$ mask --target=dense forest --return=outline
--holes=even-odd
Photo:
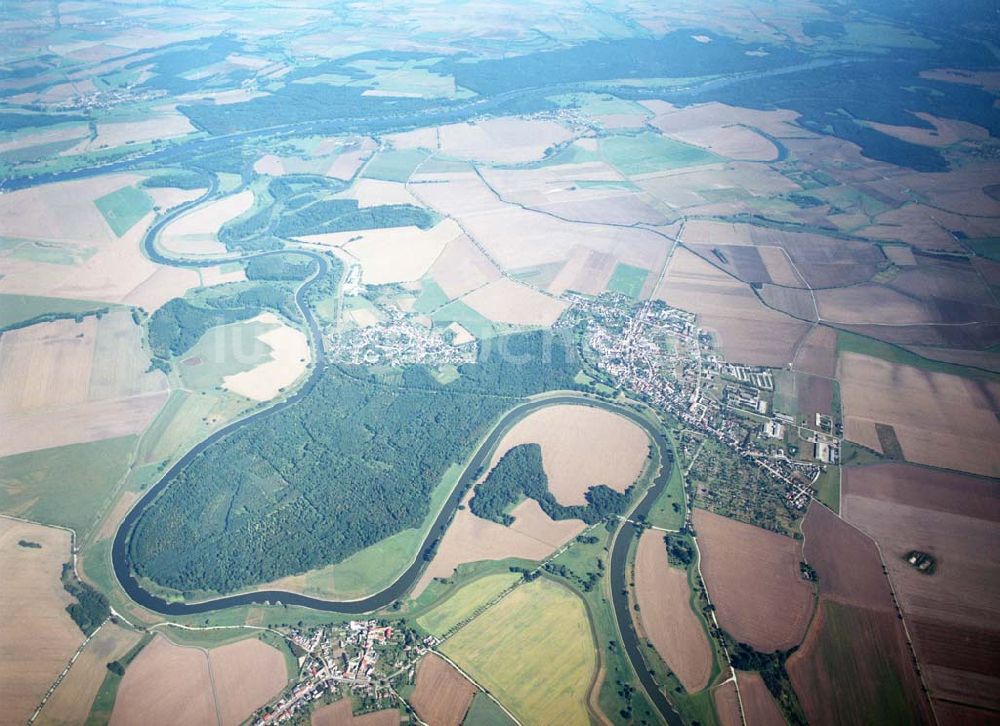
[[[314,265],[312,259],[296,255],[269,255],[254,257],[245,263],[245,273],[248,280],[264,280],[301,281],[306,279]]]
[[[409,368],[396,384],[380,383],[366,368],[329,366],[304,398],[294,405],[257,418],[203,451],[142,515],[130,540],[130,558],[138,574],[175,589],[227,592],[335,562],[404,529],[419,526],[428,514],[429,495],[450,462],[461,461],[491,422],[511,407],[512,399],[551,387],[570,388],[579,366],[571,352],[540,340],[540,333],[518,335],[509,345],[525,354],[515,367],[498,355],[484,354],[479,362],[463,367],[461,379],[443,386],[421,368]],[[556,355],[540,355],[555,346]]]
[[[536,500],[544,512],[553,520],[580,519],[590,525],[607,517],[624,513],[629,500],[629,495],[620,493],[602,484],[590,487],[585,495],[588,504],[567,506],[559,504],[548,488],[548,480],[543,467],[541,448],[538,444],[530,443],[513,447],[503,456],[484,481],[476,487],[476,492],[470,502],[470,510],[478,516],[509,526],[515,519],[506,511],[524,497]]]
[[[75,574],[71,563],[64,563],[61,575],[61,581],[65,590],[78,601],[66,607],[67,612],[85,635],[89,636],[103,623],[110,613],[109,603],[104,595],[86,583],[78,579]]]

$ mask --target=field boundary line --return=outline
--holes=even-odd
[[[435,648],[431,648],[428,652],[433,652],[451,665],[464,677],[491,700],[518,726],[523,726],[522,722],[508,709],[489,691],[473,678],[456,663],[444,654]]]

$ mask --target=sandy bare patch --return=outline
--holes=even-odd
[[[138,723],[151,725],[185,723],[204,724],[217,722],[208,658],[204,650],[175,645],[161,635],[157,635],[142,651],[129,666],[119,687],[110,721],[111,726],[125,726]]]
[[[955,69],[943,68],[921,71],[919,75],[923,78],[961,84],[978,86],[993,92],[1000,91],[1000,71],[973,71],[962,69]]]
[[[498,163],[522,163],[540,159],[549,147],[568,141],[573,137],[570,131],[554,121],[506,117],[475,122],[446,125],[438,129],[441,151],[446,155],[480,161]]]
[[[120,496],[113,507],[104,518],[102,522],[99,530],[95,537],[97,541],[111,538],[115,535],[118,525],[140,496],[138,492],[129,491],[125,491]]]
[[[40,725],[85,723],[93,702],[107,673],[107,664],[125,655],[141,638],[141,633],[107,622],[98,631],[72,666],[70,672],[44,706],[37,721]]]
[[[1000,439],[1000,422],[997,417],[1000,386],[994,383],[975,381],[941,373],[932,373],[855,353],[842,353],[838,367],[847,438],[868,445],[875,422],[891,425],[907,459],[915,462],[992,476],[1000,476],[1000,452],[994,444]]]
[[[699,324],[715,333],[728,360],[761,365],[783,365],[791,360],[796,343],[808,329],[807,324],[765,307],[753,294],[748,286],[730,277],[686,249],[676,249],[666,274],[653,296],[671,305],[691,311],[699,316]]]
[[[472,342],[476,339],[470,332],[458,323],[454,322],[449,325],[446,329],[452,332],[454,336],[451,342],[455,345],[461,345]]]
[[[432,127],[424,127],[415,130],[388,135],[384,138],[391,143],[394,149],[416,149],[420,148],[432,150],[438,150],[438,138],[437,129]]]
[[[358,308],[347,313],[347,315],[354,323],[360,327],[367,327],[379,324],[379,318],[373,311],[367,308]]]
[[[553,405],[538,410],[515,424],[498,445],[491,464],[491,468],[513,447],[528,443],[537,443],[541,446],[543,464],[549,483],[549,489],[560,503],[566,505],[586,505],[585,493],[592,485],[603,484],[622,493],[636,481],[645,466],[650,445],[649,440],[642,428],[625,418],[601,408],[579,405]],[[613,451],[615,456],[608,456],[608,451]]]
[[[412,282],[420,279],[428,270],[448,243],[460,235],[461,231],[453,221],[446,219],[427,231],[413,226],[313,235],[300,238],[303,242],[341,248],[360,262],[362,268],[364,284],[384,284],[398,282]]]
[[[800,577],[801,546],[793,539],[699,509],[694,509],[694,520],[702,556],[702,571],[721,626],[739,641],[747,643],[764,652],[790,648],[802,640],[812,612],[813,600],[812,587]]]
[[[257,322],[279,326],[258,336],[258,340],[270,347],[271,360],[261,364],[250,370],[227,376],[223,380],[223,386],[230,391],[258,401],[272,400],[284,389],[291,385],[304,373],[311,358],[308,338],[304,333],[285,324],[274,313],[263,313],[252,320]]]
[[[336,156],[326,169],[325,175],[334,178],[348,180],[354,177],[362,166],[377,148],[377,144],[370,137],[364,137],[342,153]]]
[[[962,141],[986,141],[989,137],[989,132],[984,128],[971,123],[937,117],[930,114],[917,112],[914,115],[930,124],[934,128],[928,129],[910,126],[900,126],[871,122],[866,122],[869,126],[883,133],[910,143],[934,147],[946,147]]]
[[[712,666],[712,654],[702,626],[690,605],[691,594],[685,571],[669,566],[662,532],[648,530],[641,535],[637,551],[635,568],[636,598],[640,609],[639,616],[642,627],[659,654],[677,676],[688,692],[700,691],[707,685]]]
[[[540,560],[553,552],[558,547],[528,535],[494,522],[476,517],[466,508],[457,512],[449,528],[442,538],[435,557],[421,576],[411,593],[411,597],[417,597],[435,577],[445,578],[450,576],[458,565],[470,562],[518,557],[533,560]],[[583,523],[579,523],[580,529],[569,536],[566,541],[583,529]]]
[[[208,659],[212,674],[217,707],[223,726],[237,726],[281,691],[288,682],[284,657],[276,649],[255,638],[252,638],[209,650]]]
[[[0,691],[3,695],[5,723],[25,723],[57,675],[62,671],[71,655],[84,640],[84,636],[65,611],[65,607],[74,601],[63,588],[60,581],[61,565],[70,559],[70,536],[67,531],[0,518],[0,570],[3,574],[3,585],[0,589],[0,608],[5,616],[0,621]],[[26,548],[18,545],[19,539],[40,544],[42,548]]]
[[[276,176],[280,176],[285,173],[283,164],[281,158],[273,154],[266,154],[256,161],[253,168],[256,173],[264,175]]]
[[[418,666],[416,678],[416,688],[410,700],[418,716],[426,723],[438,726],[459,726],[463,721],[474,696],[479,690],[446,661],[433,653],[428,653]]]
[[[917,264],[911,248],[900,245],[883,245],[881,248],[883,252],[890,261],[899,266],[913,266]]]
[[[585,529],[585,525],[581,520],[571,519],[554,521],[542,510],[540,505],[534,499],[526,499],[509,511],[515,522],[508,528],[513,532],[525,535],[551,546],[554,550],[570,540]]]
[[[494,281],[468,294],[463,300],[467,305],[492,321],[520,325],[550,327],[566,308],[566,303],[553,297],[547,296],[528,286],[505,277]]]
[[[246,189],[238,193],[230,195],[205,203],[182,215],[162,230],[159,236],[158,243],[165,249],[178,254],[195,255],[222,254],[226,252],[225,245],[218,240],[218,232],[223,225],[251,209],[254,202],[254,196],[252,190]]]

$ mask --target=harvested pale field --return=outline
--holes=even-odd
[[[446,661],[433,653],[428,653],[421,661],[417,669],[415,690],[409,700],[420,719],[426,723],[436,726],[459,726],[463,721],[474,696],[479,690]]]
[[[448,243],[438,258],[429,269],[429,274],[451,300],[500,278],[502,274],[497,268],[463,233]]]
[[[46,724],[74,724],[85,723],[96,695],[108,672],[106,664],[125,655],[141,638],[141,633],[107,622],[97,632],[73,664],[68,674],[44,706],[36,722],[42,726]]]
[[[201,196],[205,190],[204,188],[192,189],[184,189],[169,187],[158,187],[156,188],[144,188],[143,191],[154,201],[154,206],[164,211],[168,210],[183,203],[191,201]]]
[[[567,303],[553,297],[543,294],[528,286],[506,278],[501,278],[467,294],[463,299],[464,303],[491,321],[518,325],[550,327],[567,307]]]
[[[147,372],[149,360],[141,345],[141,329],[135,325],[127,311],[114,311],[99,319],[90,316],[78,324],[72,320],[59,320],[8,332],[0,338],[0,411],[7,425],[6,435],[0,445],[0,456],[65,444],[96,440],[142,431],[168,395],[166,378],[159,371]]]
[[[991,708],[999,708],[1000,674],[995,655],[1000,642],[1000,567],[993,556],[1000,538],[1000,504],[995,494],[995,483],[986,479],[901,464],[885,464],[844,470],[843,517],[876,539],[880,547],[901,606],[908,619],[917,658],[925,670],[932,697],[976,705],[988,700]],[[905,561],[904,556],[914,548],[936,557],[937,569],[931,576],[918,572]]]
[[[942,69],[925,70],[920,72],[920,77],[928,79],[960,84],[978,86],[989,91],[1000,91],[1000,71],[974,71],[962,69],[940,68]]]
[[[902,628],[895,613],[850,606],[823,598],[802,647],[788,659],[786,667],[793,687],[802,705],[808,722],[821,724],[890,723],[933,723],[927,701],[923,695],[907,649]]]
[[[720,726],[740,726],[743,722],[740,709],[740,699],[735,685],[731,680],[715,687],[712,691],[712,695]]]
[[[906,459],[914,462],[992,476],[1000,476],[1000,450],[994,445],[1000,438],[1000,422],[996,414],[1000,409],[1000,386],[994,383],[967,379],[943,373],[934,373],[854,353],[842,353],[838,365],[846,438],[868,446],[876,422],[893,426]]]
[[[240,192],[217,199],[198,206],[169,224],[159,235],[158,244],[170,252],[186,255],[213,255],[226,253],[226,247],[218,238],[218,232],[223,225],[250,210],[254,203],[254,194],[249,188]]]
[[[721,626],[739,641],[747,643],[764,652],[790,648],[802,640],[813,610],[813,595],[811,585],[800,577],[801,546],[793,539],[696,508],[693,517],[702,556],[701,569]]]
[[[93,201],[124,187],[138,183],[143,177],[136,174],[112,174],[79,180],[37,186],[0,195],[0,229],[4,229],[4,236],[23,239],[70,243],[88,246],[114,242],[118,239]]]
[[[217,723],[217,718],[208,658],[204,650],[175,645],[161,635],[157,635],[139,654],[128,667],[119,687],[110,721],[111,726],[127,726],[140,723],[152,726],[182,723],[202,724]]]
[[[521,444],[536,443],[541,446],[543,464],[551,492],[560,503],[566,505],[586,505],[585,493],[592,485],[603,484],[622,493],[637,480],[646,463],[650,445],[648,437],[641,427],[624,417],[597,407],[564,404],[549,406],[534,412],[515,424],[499,443],[492,459],[490,469],[511,449]]]
[[[497,560],[513,557],[535,560],[541,560],[585,528],[583,523],[577,521],[577,528],[568,531],[564,540],[556,545],[494,522],[476,517],[467,508],[456,512],[451,524],[442,538],[434,558],[424,571],[411,593],[411,597],[417,597],[434,578],[448,578],[460,564],[485,560]]]
[[[676,249],[672,257],[667,272],[654,294],[655,298],[699,315],[699,325],[714,332],[727,360],[749,364],[783,366],[792,359],[797,342],[809,328],[807,324],[767,308],[754,296],[749,287],[730,277],[686,249]]]
[[[784,716],[760,675],[755,672],[737,671],[736,674],[739,687],[740,695],[747,726],[783,726],[786,722]]]
[[[18,150],[30,147],[84,138],[88,137],[88,129],[86,124],[82,123],[68,126],[60,126],[54,129],[42,130],[33,130],[29,133],[22,133],[9,136],[6,141],[0,142],[0,154]]]
[[[547,544],[554,550],[571,540],[585,528],[585,524],[580,520],[575,519],[559,520],[553,520],[543,511],[538,503],[532,499],[525,499],[511,510],[510,515],[516,520],[509,526],[509,530]]]
[[[288,681],[284,657],[277,649],[255,638],[251,638],[210,650],[208,656],[217,709],[223,726],[237,726],[244,721],[255,711],[281,692]]]
[[[598,295],[606,289],[618,263],[615,257],[609,254],[597,252],[582,246],[576,246],[571,252],[566,264],[560,267],[547,287],[550,293],[560,295],[569,290],[591,295]]]
[[[104,518],[100,528],[95,537],[96,541],[110,539],[115,535],[118,525],[140,496],[138,492],[126,491],[121,494],[113,507]]]
[[[258,174],[274,176],[282,176],[285,172],[281,158],[273,154],[266,154],[257,160],[254,164],[253,169]]]
[[[443,126],[438,129],[441,153],[449,156],[486,162],[512,164],[528,162],[541,159],[547,148],[571,140],[572,134],[568,129],[553,121],[505,117],[469,123],[460,123]]]
[[[60,579],[62,565],[70,559],[70,535],[68,531],[0,518],[0,570],[3,574],[3,585],[0,589],[0,662],[0,693],[4,694],[4,722],[25,724],[58,674],[62,671],[84,637],[64,608],[75,600],[63,589]],[[21,540],[39,543],[42,548],[26,548],[17,544]]]
[[[274,313],[263,313],[252,320],[258,323],[278,326],[259,335],[257,339],[269,347],[271,360],[261,364],[249,370],[223,377],[223,387],[233,392],[258,401],[266,401],[274,398],[285,389],[290,386],[306,371],[311,355],[308,338],[304,333],[285,324]]]
[[[691,594],[685,570],[669,566],[663,534],[648,529],[642,534],[637,548],[635,569],[636,595],[641,626],[661,657],[675,674],[688,692],[701,691],[707,684],[712,670],[712,652],[701,622],[690,606]]]
[[[798,272],[785,249],[781,247],[761,245],[757,247],[761,259],[771,280],[774,284],[792,287],[801,287],[805,284],[801,276]]]
[[[815,326],[799,347],[793,362],[793,370],[820,377],[833,378],[835,374],[836,360],[837,333],[835,329],[824,326]]]
[[[392,144],[393,148],[398,149],[419,149],[438,150],[438,139],[437,129],[432,127],[424,127],[410,131],[392,134],[383,137]]]
[[[765,111],[733,106],[721,103],[713,102],[682,107],[654,100],[639,102],[656,114],[654,125],[668,133],[682,132],[687,129],[696,129],[717,126],[727,126],[737,124],[748,127],[757,127],[768,133],[780,137],[792,136],[799,137],[813,135],[796,124],[797,115],[793,111],[783,110]]]
[[[874,542],[866,535],[814,500],[801,527],[804,536],[803,557],[817,572],[820,592],[824,597],[847,604],[874,609],[890,611],[894,609],[888,582],[882,571],[880,556]],[[844,476],[853,475],[856,470],[845,470]]]
[[[379,319],[373,310],[366,308],[359,308],[348,312],[347,315],[358,327],[367,327],[379,324]]]
[[[66,156],[115,147],[131,143],[138,143],[186,135],[198,130],[191,124],[187,117],[179,113],[171,113],[136,121],[97,123],[97,137],[93,140],[87,139],[60,154]]]
[[[560,220],[544,213],[528,210],[500,201],[478,176],[470,172],[455,172],[446,174],[422,175],[427,183],[410,183],[410,190],[426,205],[456,219],[473,239],[485,248],[491,257],[504,269],[512,270],[564,261],[578,244],[613,255],[621,262],[645,269],[660,269],[669,248],[663,238],[648,230]]]
[[[336,156],[326,169],[324,173],[326,176],[343,180],[348,180],[354,177],[362,166],[377,148],[377,145],[370,137],[365,137],[358,141],[352,142],[340,153]]]
[[[417,281],[424,275],[449,243],[462,235],[459,228],[452,220],[445,220],[428,230],[423,230],[413,226],[311,235],[300,238],[303,242],[338,248],[348,253],[361,264],[363,282],[370,285]]]
[[[362,178],[356,180],[353,185],[339,196],[344,198],[357,200],[360,208],[394,204],[419,206],[419,201],[411,194],[403,183],[374,179]]]
[[[947,147],[962,141],[972,141],[981,142],[989,139],[989,131],[982,127],[967,122],[937,117],[927,113],[915,112],[915,116],[931,125],[930,129],[911,126],[903,126],[886,124],[868,121],[867,125],[886,135],[914,144],[935,147]]]

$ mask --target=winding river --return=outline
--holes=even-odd
[[[316,362],[306,380],[295,393],[270,407],[228,424],[200,442],[172,466],[133,506],[118,527],[112,546],[112,562],[115,575],[127,595],[144,608],[169,616],[200,614],[238,606],[269,603],[301,606],[323,611],[352,614],[367,613],[387,607],[404,596],[414,585],[426,564],[421,554],[443,535],[466,490],[482,467],[486,466],[500,440],[516,423],[537,410],[554,405],[575,405],[597,407],[623,416],[643,428],[659,450],[663,464],[659,473],[633,510],[633,517],[646,515],[668,484],[673,463],[672,450],[665,436],[645,418],[631,408],[579,394],[561,393],[520,403],[507,412],[473,454],[452,492],[435,519],[410,566],[388,587],[367,597],[354,600],[328,600],[281,590],[264,590],[219,597],[197,602],[168,601],[144,589],[133,574],[129,554],[129,537],[144,511],[184,468],[206,449],[257,418],[271,415],[300,401],[312,391],[323,371],[323,340],[317,323],[305,302],[305,295],[310,285],[326,271],[328,263],[324,255],[304,250],[285,250],[206,260],[167,257],[154,245],[159,232],[177,216],[215,196],[217,187],[213,176],[209,189],[199,198],[176,208],[152,225],[143,240],[144,251],[154,261],[173,266],[198,267],[268,255],[293,253],[308,256],[317,263],[317,270],[296,290],[295,301],[308,327]],[[610,566],[612,598],[615,615],[626,653],[644,689],[660,714],[672,726],[682,722],[651,676],[643,660],[640,643],[635,633],[625,590],[628,552],[638,530],[626,521],[612,536]]]

